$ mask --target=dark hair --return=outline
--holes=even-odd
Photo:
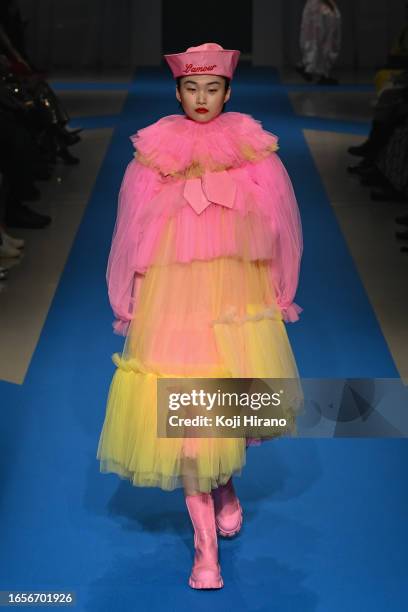
[[[221,77],[220,78],[224,79],[225,88],[225,92],[227,91],[230,85],[231,80],[227,77],[220,75],[216,75]],[[185,77],[178,76],[180,77],[176,77],[176,85],[178,90],[180,90],[181,79]],[[225,102],[224,104],[221,112],[224,112],[226,104]],[[181,102],[178,102],[180,108],[182,108],[182,106]]]

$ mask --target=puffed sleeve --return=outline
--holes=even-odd
[[[300,266],[303,249],[302,227],[299,209],[291,181],[282,161],[276,153],[272,154],[260,162],[249,165],[248,169],[252,178],[261,189],[262,196],[265,200],[263,204],[268,213],[271,226],[271,237],[274,241],[274,256],[270,263],[270,274],[278,305],[282,312],[283,319],[287,322],[296,322],[299,318],[299,314],[303,309],[294,302],[299,279]]]
[[[126,335],[132,315],[136,292],[135,288],[137,277],[145,272],[138,269],[137,258],[138,247],[141,237],[141,229],[138,220],[138,213],[154,196],[159,188],[159,179],[157,173],[133,159],[127,166],[122,182],[119,193],[116,219],[107,266],[106,275],[109,301],[115,317],[113,324],[114,332],[121,335]]]

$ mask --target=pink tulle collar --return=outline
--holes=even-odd
[[[222,113],[208,123],[199,123],[183,115],[169,115],[142,129],[130,137],[136,149],[135,156],[139,162],[156,170],[165,176],[169,176],[190,178],[200,176],[207,171],[220,171],[238,167],[245,163],[259,161],[278,149],[277,136],[263,129],[261,123],[249,115],[235,112]]]

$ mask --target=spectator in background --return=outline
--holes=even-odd
[[[54,124],[48,135],[53,142],[52,144],[56,149],[55,153],[67,164],[75,164],[79,162],[68,150],[68,146],[75,144],[80,140],[78,134],[82,129],[71,130],[67,127],[69,117],[61,102],[46,80],[45,75],[33,66],[27,55],[24,34],[25,25],[23,21],[16,0],[3,0],[0,4],[0,53],[4,53],[8,66],[0,76],[11,77],[18,82],[18,88],[24,88],[27,94],[38,101],[42,101],[43,105],[49,109],[50,121]]]
[[[80,160],[71,154],[68,148],[80,140],[79,130],[68,129],[69,117],[57,96],[45,79],[45,75],[34,68],[26,53],[24,39],[24,26],[17,4],[12,0],[4,0],[0,5],[0,174],[2,179],[1,190],[5,203],[4,212],[0,213],[0,221],[9,227],[34,228],[43,228],[51,222],[49,215],[42,215],[22,204],[26,200],[38,200],[41,195],[40,189],[35,185],[35,181],[50,179],[58,158],[66,164],[76,164]],[[5,234],[4,229],[0,229],[0,256],[18,256],[18,248]]]
[[[300,38],[300,46],[302,58],[296,69],[307,81],[314,81],[318,84],[338,85],[338,80],[330,76],[333,67],[339,55],[341,43],[341,15],[335,0],[307,0],[302,15]]]
[[[387,56],[387,58],[383,66],[376,72],[375,79],[375,85],[378,96],[379,97],[385,89],[395,87],[395,79],[399,77],[404,70],[408,69],[408,2],[405,6],[405,22],[394,42]]]
[[[29,70],[29,65],[25,48],[24,33],[24,24],[17,3],[13,0],[2,0],[0,3],[0,44],[4,52],[14,61],[26,66]]]
[[[371,128],[367,140],[360,145],[348,147],[348,153],[363,158],[358,165],[348,167],[349,172],[358,176],[362,185],[376,188],[371,193],[371,200],[376,201],[395,201],[408,203],[408,69],[396,71],[390,76],[390,80],[382,87],[376,102]],[[408,215],[396,217],[395,222],[408,228]],[[396,232],[397,238],[408,242],[408,229]],[[401,251],[408,252],[408,246],[402,246]]]
[[[387,59],[387,67],[392,68],[408,68],[408,2],[405,6],[405,23],[402,28],[396,40],[395,41]]]

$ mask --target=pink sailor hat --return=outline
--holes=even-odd
[[[229,50],[225,49],[219,44],[210,42],[194,47],[189,47],[185,52],[173,54],[168,54],[164,56],[175,78],[192,74],[212,74],[232,78],[240,56],[240,51],[236,50]]]

